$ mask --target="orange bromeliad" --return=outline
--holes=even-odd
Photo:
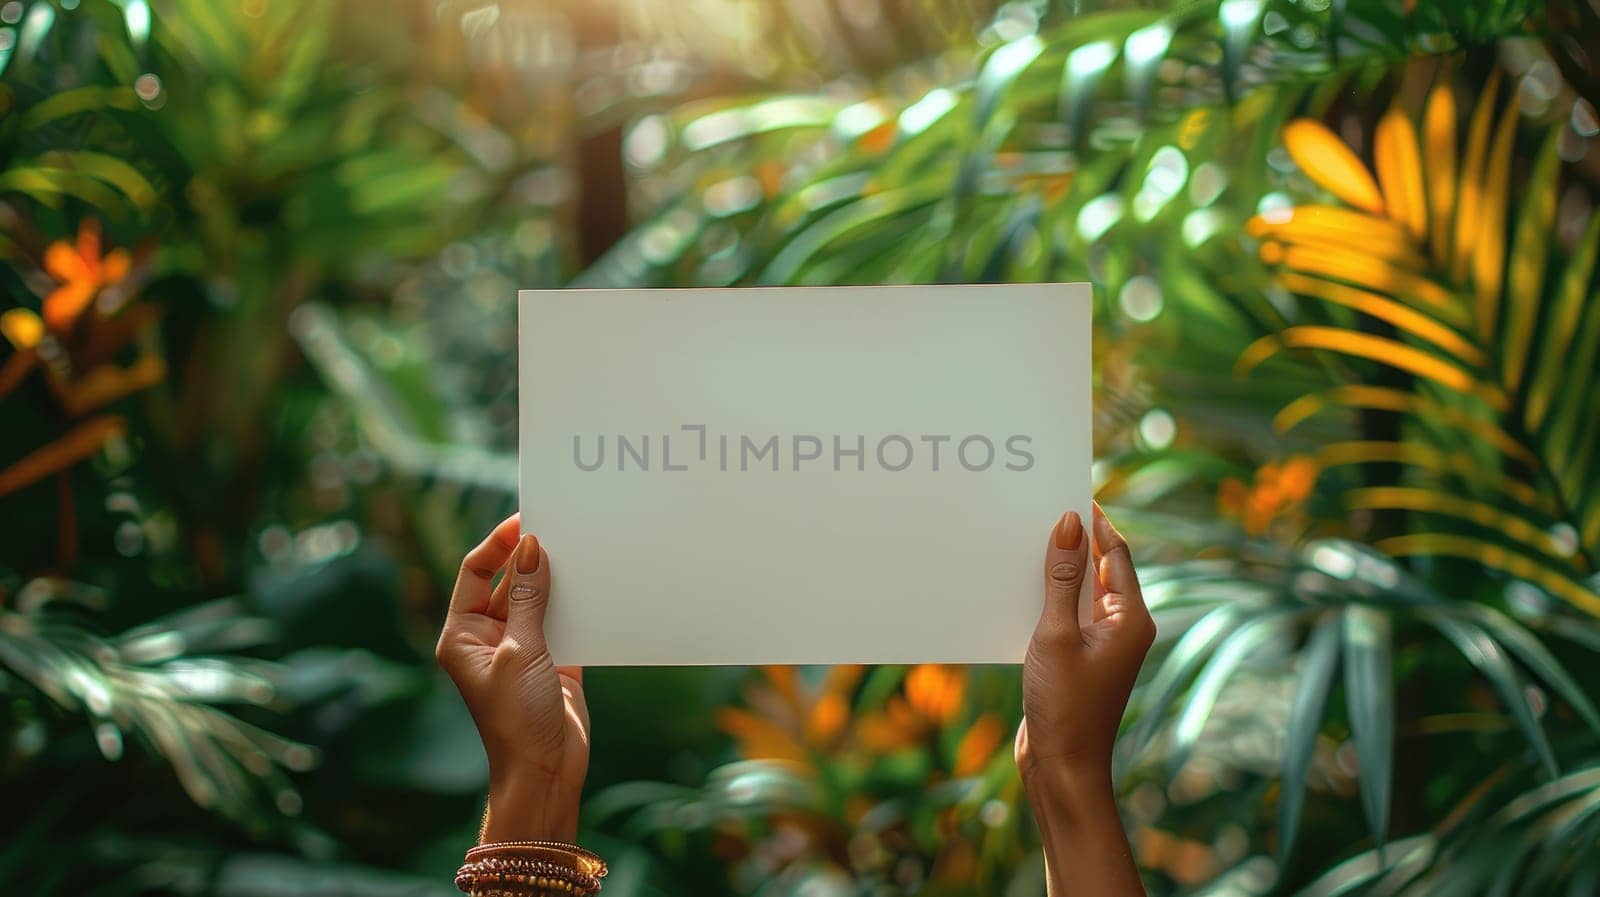
[[[0,367],[0,399],[17,387],[34,368],[42,369],[46,383],[68,417],[79,420],[119,399],[160,382],[166,374],[165,362],[150,338],[160,308],[150,304],[130,304],[133,257],[121,248],[102,253],[100,224],[92,218],[82,221],[75,240],[58,240],[46,247],[41,266],[57,284],[43,298],[39,312],[19,306],[0,313],[0,333],[14,350]],[[0,496],[64,471],[97,453],[106,443],[125,432],[125,423],[118,415],[101,415],[77,422],[66,432],[0,470]],[[139,348],[134,360],[124,366],[116,357],[136,340]]]
[[[95,298],[105,289],[121,283],[130,273],[132,260],[127,251],[119,248],[102,255],[100,225],[95,219],[87,218],[81,222],[75,245],[64,240],[53,242],[47,250],[43,262],[45,270],[61,284],[44,298],[42,308],[44,323],[57,334],[68,334]]]

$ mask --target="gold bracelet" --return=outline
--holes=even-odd
[[[499,860],[490,859],[464,865],[458,872],[455,883],[459,889],[470,895],[503,894],[521,897],[556,895],[563,897],[584,897],[595,894],[600,888],[599,879],[567,867],[543,861]]]
[[[457,888],[472,895],[504,894],[508,897],[533,897],[546,894],[567,894],[590,897],[601,889],[600,881],[608,872],[607,864],[597,855],[574,844],[551,840],[526,840],[481,844],[469,850],[456,878]]]

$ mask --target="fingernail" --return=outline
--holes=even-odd
[[[518,546],[515,559],[515,569],[520,574],[531,574],[538,570],[540,562],[541,550],[537,537],[532,534],[528,534],[523,536]]]
[[[1070,550],[1078,548],[1082,541],[1083,529],[1080,516],[1074,511],[1069,511],[1061,518],[1056,529],[1055,542],[1057,549]]]

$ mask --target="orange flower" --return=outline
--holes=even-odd
[[[1293,456],[1280,463],[1265,464],[1256,471],[1252,483],[1248,485],[1235,478],[1226,478],[1219,485],[1216,499],[1219,511],[1225,516],[1240,520],[1246,532],[1252,535],[1263,535],[1277,520],[1297,517],[1301,505],[1310,497],[1319,473],[1317,463],[1309,456]]]
[[[868,753],[878,755],[889,753],[916,744],[925,734],[926,720],[912,710],[904,697],[896,695],[888,699],[882,711],[868,713],[859,720],[855,728],[855,732],[858,742]]]
[[[948,722],[960,709],[965,685],[965,673],[960,667],[928,664],[914,666],[906,676],[905,689],[906,697],[912,708],[929,721],[940,723]]]
[[[723,707],[716,712],[716,722],[719,728],[732,736],[738,742],[740,754],[749,759],[772,759],[802,762],[807,760],[807,749],[787,730],[781,725],[750,711],[734,707]]]
[[[813,686],[803,681],[797,666],[762,666],[762,680],[751,687],[746,696],[752,710],[728,706],[718,711],[717,725],[739,743],[740,754],[750,759],[780,759],[804,761],[813,750],[826,751],[836,745],[850,723],[850,696],[865,669],[858,665],[837,665],[830,668],[820,683]]]
[[[841,732],[849,717],[849,708],[844,696],[836,692],[822,694],[811,707],[805,723],[805,735],[808,743],[820,745],[831,743]]]
[[[1298,503],[1309,497],[1319,472],[1317,465],[1309,456],[1293,456],[1284,462],[1278,477],[1278,486],[1285,500],[1292,503]]]
[[[100,291],[123,280],[131,269],[131,258],[125,250],[117,249],[102,256],[100,227],[97,219],[85,218],[80,224],[76,245],[64,240],[56,241],[49,246],[44,257],[44,269],[61,284],[43,300],[44,322],[56,333],[68,332]]]
[[[957,778],[975,775],[982,771],[1005,737],[1005,729],[1000,719],[992,713],[986,713],[975,720],[958,745],[952,771]]]

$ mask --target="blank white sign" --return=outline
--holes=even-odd
[[[1089,518],[1091,463],[1091,299],[1087,284],[584,291],[525,291],[520,294],[520,467],[522,526],[547,545],[553,578],[547,637],[557,664],[604,665],[807,663],[1020,662],[1042,601],[1044,551],[1053,523],[1069,508]]]

